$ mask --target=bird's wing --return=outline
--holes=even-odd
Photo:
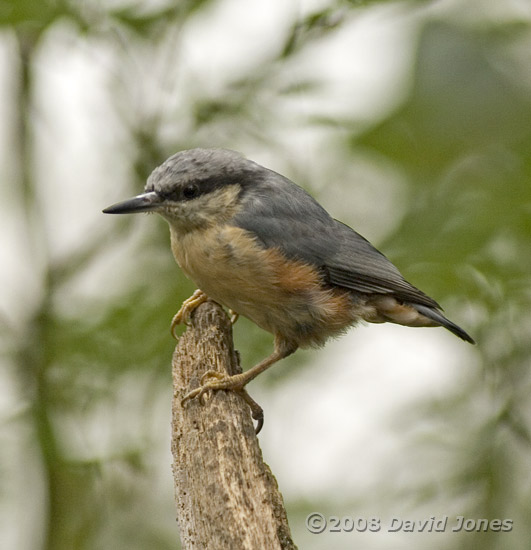
[[[437,302],[405,280],[397,268],[380,252],[376,249],[363,237],[346,225],[334,219],[335,225],[335,234],[340,242],[339,250],[328,259],[324,265],[330,281],[336,285],[367,293],[390,293],[400,300],[435,308],[442,309]]]
[[[301,260],[320,269],[328,283],[355,291],[368,294],[391,294],[400,300],[439,309],[439,304],[406,281],[396,267],[363,237],[346,225],[330,217],[323,207],[301,188],[283,176],[272,172],[265,181],[254,188],[253,193],[242,199],[246,202],[245,208],[232,220],[236,225],[252,233],[264,247],[278,249],[289,258]]]

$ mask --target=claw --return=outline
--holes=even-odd
[[[242,397],[246,402],[250,408],[252,417],[257,423],[255,429],[255,434],[258,434],[261,430],[263,426],[264,420],[264,413],[262,407],[255,401],[251,397],[246,390],[243,389],[240,393]]]
[[[239,314],[235,311],[231,309],[229,309],[229,313],[230,319],[231,324],[234,325],[237,321],[239,317]]]
[[[202,303],[208,300],[208,296],[204,292],[199,289],[197,289],[189,298],[184,301],[180,309],[174,316],[171,322],[170,330],[172,335],[176,339],[178,339],[175,332],[177,326],[183,323],[188,325],[190,321],[190,317],[193,311]]]

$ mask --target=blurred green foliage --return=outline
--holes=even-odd
[[[2,506],[28,507],[28,519],[20,528],[34,528],[35,536],[21,536],[27,549],[176,548],[169,457],[159,464],[160,406],[169,413],[171,341],[167,326],[179,303],[194,289],[172,263],[165,224],[150,220],[130,242],[134,219],[100,221],[75,250],[58,259],[45,241],[47,219],[36,176],[47,160],[36,155],[39,85],[36,75],[43,42],[57,41],[56,48],[73,47],[55,32],[73,22],[79,48],[101,48],[112,60],[106,98],[129,140],[116,146],[113,156],[130,167],[127,193],[136,193],[153,167],[176,150],[201,144],[269,151],[283,160],[304,185],[313,186],[312,168],[284,143],[282,133],[296,129],[324,131],[329,144],[313,162],[347,167],[352,157],[391,168],[404,181],[398,221],[379,245],[413,282],[446,305],[478,341],[477,353],[481,366],[445,403],[415,403],[401,422],[430,417],[431,431],[412,444],[437,450],[447,458],[442,478],[412,487],[409,495],[385,493],[380,497],[427,506],[436,500],[465,503],[459,511],[472,517],[513,517],[517,526],[510,547],[526,549],[531,538],[529,476],[531,410],[529,406],[531,341],[531,245],[531,68],[528,57],[531,22],[515,8],[519,2],[497,2],[502,18],[449,1],[446,10],[429,10],[430,6],[446,2],[332,1],[320,10],[296,15],[283,28],[283,39],[247,65],[244,74],[229,74],[215,89],[179,87],[179,36],[195,18],[224,1],[185,1],[169,4],[116,3],[114,8],[95,2],[14,0],[0,4],[1,39],[16,46],[17,56],[9,60],[13,88],[13,139],[9,152],[20,193],[12,196],[23,216],[29,249],[41,251],[38,295],[29,306],[30,314],[3,320],[3,361],[17,391],[13,414],[2,419],[2,434],[24,433],[19,467],[34,471],[37,500],[6,493]],[[360,124],[346,110],[343,115],[315,112],[291,115],[286,105],[327,91],[319,75],[288,77],[306,50],[319,47],[363,13],[384,6],[396,7],[387,17],[410,18],[419,30],[408,91],[399,108]],[[237,343],[248,365],[266,354],[271,339],[244,321],[238,328]],[[508,548],[505,533],[439,538],[432,548]],[[73,288],[83,273],[103,261],[111,272],[101,296],[88,300]],[[290,516],[298,521],[318,504],[296,499],[287,503]],[[140,58],[160,67],[160,81],[148,86],[142,79]],[[113,263],[119,250],[129,247],[133,252],[126,266]],[[277,383],[294,369],[279,369],[269,379]],[[328,504],[333,511],[350,496],[341,494]],[[354,509],[364,510],[361,499]]]

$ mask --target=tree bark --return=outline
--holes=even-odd
[[[197,308],[192,315],[191,323],[177,345],[173,358],[172,451],[178,524],[183,548],[196,550],[275,549],[296,549],[291,537],[283,502],[276,480],[263,460],[248,406],[240,396],[230,391],[207,392],[202,405],[197,398],[181,406],[181,400],[187,392],[199,385],[201,376],[208,369],[230,374],[241,372],[233,345],[231,324],[222,308],[214,302],[208,301]]]

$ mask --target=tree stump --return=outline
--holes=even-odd
[[[177,514],[182,545],[185,550],[283,549],[296,549],[291,537],[283,502],[276,480],[263,460],[248,406],[240,396],[230,391],[207,392],[203,405],[197,398],[181,406],[181,400],[187,392],[198,386],[202,375],[209,369],[231,374],[241,372],[233,345],[231,324],[223,308],[209,300],[194,311],[190,325],[180,339],[173,356],[172,452]]]

